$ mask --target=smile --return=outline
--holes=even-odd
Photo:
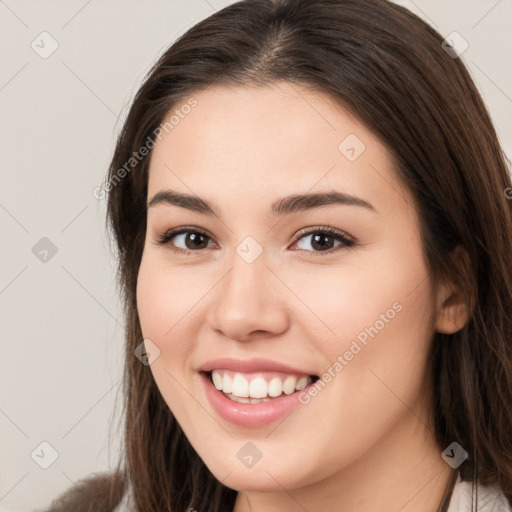
[[[226,370],[214,370],[210,372],[211,380],[216,389],[220,391],[229,399],[236,402],[255,404],[264,403],[283,395],[289,395],[302,390],[314,381],[315,376],[293,375],[276,372],[243,373]]]
[[[284,418],[300,405],[299,394],[305,392],[319,379],[317,375],[273,361],[259,359],[245,360],[222,358],[204,364],[200,367],[198,372],[206,397],[215,413],[221,418],[233,424],[250,428],[263,427]]]

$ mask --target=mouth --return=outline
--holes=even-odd
[[[308,386],[315,383],[320,377],[316,375],[292,374],[281,372],[268,371],[262,372],[240,372],[223,369],[214,369],[209,371],[202,372],[215,388],[226,398],[234,402],[255,405],[280,400],[285,397],[297,394]]]
[[[311,387],[319,380],[319,376],[303,370],[304,366],[293,366],[274,360],[253,358],[247,359],[224,357],[205,362],[197,370],[205,396],[216,415],[229,423],[242,427],[253,429],[268,426],[287,417],[295,409],[304,403],[301,399],[302,394],[309,393]],[[312,411],[308,407],[301,411]]]

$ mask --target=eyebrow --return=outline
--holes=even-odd
[[[335,191],[319,193],[298,194],[286,196],[274,201],[271,205],[269,212],[271,216],[282,216],[293,213],[329,205],[334,205],[338,204],[365,208],[377,214],[376,208],[364,199],[348,194]],[[181,207],[204,215],[221,217],[220,207],[215,203],[211,203],[197,196],[178,192],[173,190],[162,190],[155,194],[148,203],[149,208],[162,204],[173,205]]]

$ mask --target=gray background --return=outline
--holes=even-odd
[[[0,269],[1,350],[0,373],[0,511],[39,510],[76,481],[96,471],[106,471],[114,464],[119,450],[120,432],[112,422],[112,442],[107,438],[111,421],[119,420],[120,408],[113,410],[119,396],[122,362],[122,316],[115,286],[114,265],[104,227],[105,201],[94,198],[93,191],[102,181],[129,104],[143,77],[163,50],[192,25],[233,1],[184,0],[137,2],[133,0],[45,1],[0,0],[0,130],[1,157],[0,220],[2,239]],[[399,1],[433,25],[445,36],[457,30],[470,45],[461,58],[466,62],[490,110],[507,154],[512,155],[512,80],[511,37],[512,4],[511,0]],[[56,51],[44,59],[52,44],[45,31],[59,44]],[[39,241],[45,236],[58,251],[53,255],[48,241]],[[53,462],[51,448],[42,442],[49,443],[58,456]]]

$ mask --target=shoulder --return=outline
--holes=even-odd
[[[113,512],[121,500],[123,496],[125,485],[124,475],[117,472],[105,473],[94,474],[77,482],[64,493],[52,501],[52,502],[45,512]]]
[[[478,510],[497,512],[512,512],[512,507],[510,502],[500,488],[496,485],[484,486],[478,483]],[[472,482],[463,480],[459,477],[453,489],[452,495],[449,504],[448,512],[467,512],[472,510],[472,498],[475,505],[476,499],[477,489],[473,490]]]

